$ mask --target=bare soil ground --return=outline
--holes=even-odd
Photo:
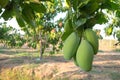
[[[82,71],[79,67],[75,66],[75,65],[71,59],[71,61],[67,61],[64,59],[62,54],[56,54],[51,56],[45,55],[47,56],[44,56],[43,60],[37,60],[37,57],[33,55],[35,51],[29,51],[26,53],[31,54],[32,52],[32,56],[25,55],[19,56],[21,55],[18,55],[20,51],[23,51],[24,53],[24,50],[18,50],[10,49],[9,51],[6,49],[2,49],[4,50],[0,51],[0,80],[120,80],[120,52],[100,52],[96,55],[94,57],[93,67],[91,71],[90,72],[86,72]],[[19,77],[16,77],[18,74],[19,71]],[[24,79],[20,77],[23,76],[24,76]],[[26,79],[25,77],[26,75]],[[27,78],[28,77],[30,78]]]

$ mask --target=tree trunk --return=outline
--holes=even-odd
[[[42,40],[41,38],[40,43],[40,61],[42,59],[43,53],[42,46],[43,48]]]
[[[40,46],[40,61],[43,57],[44,49],[44,47],[42,35],[41,31],[39,36],[40,38],[39,37],[40,40],[39,42]]]
[[[46,40],[43,36],[42,38],[42,33],[40,33],[40,43],[39,41],[40,47],[40,61],[43,57],[43,54],[46,47]],[[45,36],[45,35],[44,34],[44,36]]]

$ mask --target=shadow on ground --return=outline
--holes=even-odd
[[[0,54],[15,55],[13,54],[25,53],[25,52],[29,53],[33,53],[40,52],[38,50],[26,48],[21,48],[23,49],[19,48],[21,49],[17,48],[19,49],[7,48],[1,48],[0,50]]]

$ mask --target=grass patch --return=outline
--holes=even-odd
[[[120,52],[120,49],[116,49],[115,52]]]
[[[114,80],[119,80],[120,78],[120,73],[110,73],[111,79]]]
[[[21,69],[16,69],[12,70],[10,69],[6,69],[8,70],[4,70],[4,73],[3,71],[1,75],[0,73],[1,77],[0,75],[0,80],[39,80],[33,75],[35,74],[31,74],[33,73],[28,71],[29,72],[26,72]]]
[[[28,57],[35,58],[39,57],[39,53],[31,53],[25,52],[23,53],[15,54],[14,57]]]
[[[22,66],[26,69],[31,69],[35,68],[39,66],[39,64],[32,63],[34,64],[29,64]]]
[[[63,78],[58,77],[60,78],[56,78],[55,80],[71,80],[67,77]]]
[[[24,63],[24,60],[20,58],[13,58],[10,60],[11,61],[9,62],[14,64],[15,63],[19,64]]]
[[[105,52],[102,50],[98,50],[98,52]]]
[[[29,57],[34,56],[30,53],[27,53],[26,52],[22,53],[16,54],[13,56],[18,57],[25,57],[25,56]]]

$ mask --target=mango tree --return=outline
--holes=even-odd
[[[26,42],[24,38],[23,40],[23,36],[21,36],[19,32],[17,32],[19,31],[14,28],[10,26],[7,26],[6,23],[2,23],[0,26],[1,26],[0,29],[0,43],[4,44],[4,47],[15,47],[13,48],[18,47],[19,48],[20,47]]]
[[[107,25],[105,29],[106,34],[108,35],[112,35],[113,29],[116,27],[120,27],[119,20],[120,22],[120,14],[119,16],[120,10],[120,1],[118,0],[65,0],[66,6],[68,10],[67,9],[67,14],[65,20],[64,28],[64,32],[62,38],[62,39],[64,42],[63,50],[64,56],[65,59],[69,60],[73,58],[74,61],[76,65],[80,67],[82,70],[86,71],[90,71],[92,68],[92,64],[94,56],[95,55],[97,54],[98,50],[99,43],[98,42],[98,38],[95,32],[92,30],[95,25],[98,24],[105,24]],[[118,35],[117,33],[116,35]]]
[[[16,18],[17,21],[22,30],[25,32],[25,37],[24,37],[26,40],[28,44],[28,46],[35,48],[37,47],[37,44],[40,44],[40,54],[42,59],[42,54],[43,54],[46,47],[44,46],[46,45],[45,41],[50,42],[47,44],[52,44],[54,45],[53,50],[54,53],[55,46],[59,40],[60,36],[60,34],[58,34],[62,32],[56,33],[58,32],[58,31],[54,33],[52,32],[51,31],[51,30],[56,28],[59,25],[55,24],[54,25],[54,20],[53,20],[54,18],[57,14],[58,13],[62,11],[63,11],[61,7],[62,7],[61,2],[61,0],[45,0],[41,1],[37,0],[7,0],[3,1],[1,0],[0,2],[0,6],[1,16],[3,19],[7,21],[8,20],[13,19],[11,18]],[[52,34],[55,34],[55,36],[52,36]]]

